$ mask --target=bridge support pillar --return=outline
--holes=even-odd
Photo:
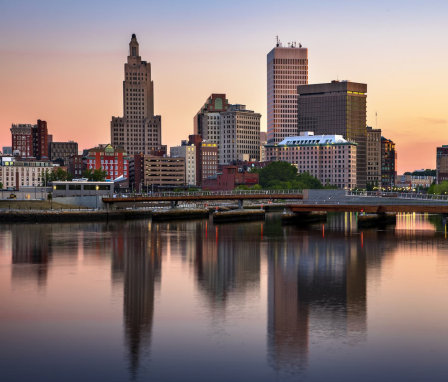
[[[178,201],[171,201],[171,208],[176,208],[178,205]]]
[[[243,209],[243,199],[239,199],[238,202],[238,209]]]

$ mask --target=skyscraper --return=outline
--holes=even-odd
[[[297,85],[304,85],[308,83],[308,52],[307,48],[303,48],[300,43],[298,48],[295,43],[289,43],[287,47],[283,47],[278,39],[276,46],[267,54],[267,125],[268,143],[273,144],[277,143],[288,137],[297,135]]]
[[[299,96],[297,105],[298,115],[297,123],[299,132],[310,131],[317,135],[333,134],[342,135],[346,140],[357,142],[357,186],[361,188],[366,188],[367,168],[366,162],[367,140],[366,111],[367,91],[367,84],[344,81],[332,81],[331,83],[315,84],[298,86],[298,92]]]
[[[395,143],[391,140],[381,136],[381,185],[383,189],[390,190],[395,186],[395,182],[397,174],[396,167],[397,169],[397,155],[395,147]]]
[[[142,61],[139,52],[139,45],[135,34],[133,34],[129,45],[129,54],[124,70],[125,74],[125,78],[123,82],[123,117],[112,117],[111,126],[111,142],[113,146],[120,146],[130,155],[141,153],[148,154],[160,149],[161,143],[161,116],[154,115],[154,99],[153,82],[151,78],[151,66],[149,62]]]

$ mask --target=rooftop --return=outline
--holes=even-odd
[[[344,139],[342,135],[313,135],[309,133],[306,135],[296,136],[292,137],[288,137],[281,141],[277,146],[284,146],[305,145],[317,145],[340,144],[356,144],[345,139]]]

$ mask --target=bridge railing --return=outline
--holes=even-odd
[[[117,195],[117,197],[123,196],[124,197],[168,197],[199,196],[216,196],[255,195],[265,196],[266,195],[301,195],[303,190],[295,189],[288,189],[286,190],[242,190],[220,191],[197,191],[175,192],[171,191],[165,192],[155,192],[132,194],[125,194]]]
[[[394,198],[416,200],[429,200],[444,201],[448,201],[448,195],[425,194],[421,193],[403,192],[395,192],[387,191],[389,192],[381,191],[347,191],[346,194],[348,196],[373,197],[377,197],[375,198],[382,197],[389,198],[393,197]]]

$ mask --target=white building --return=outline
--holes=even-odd
[[[3,185],[4,189],[10,188],[19,189],[23,186],[34,187],[43,186],[45,182],[45,173],[53,171],[53,166],[51,162],[39,161],[24,161],[22,160],[16,161],[11,157],[2,157],[0,165],[0,181]]]
[[[181,146],[175,146],[170,148],[170,157],[181,157],[185,159],[185,174],[186,184],[192,186],[197,185],[196,180],[196,145],[187,145],[187,141],[183,141]]]
[[[287,47],[283,47],[279,40],[275,47],[267,54],[267,131],[268,135],[267,139],[269,144],[280,143],[284,138],[296,135],[298,130],[297,119],[297,112],[298,94],[297,89],[298,85],[304,85],[308,84],[308,49],[294,43],[289,43]]]
[[[297,166],[299,173],[307,172],[321,181],[323,184],[334,185],[339,188],[350,189],[356,187],[356,160],[357,144],[346,140],[340,135],[318,135],[314,136],[312,132],[302,132],[303,135],[285,138],[278,144],[270,144],[266,145],[266,150],[267,160],[274,161],[285,161]]]

